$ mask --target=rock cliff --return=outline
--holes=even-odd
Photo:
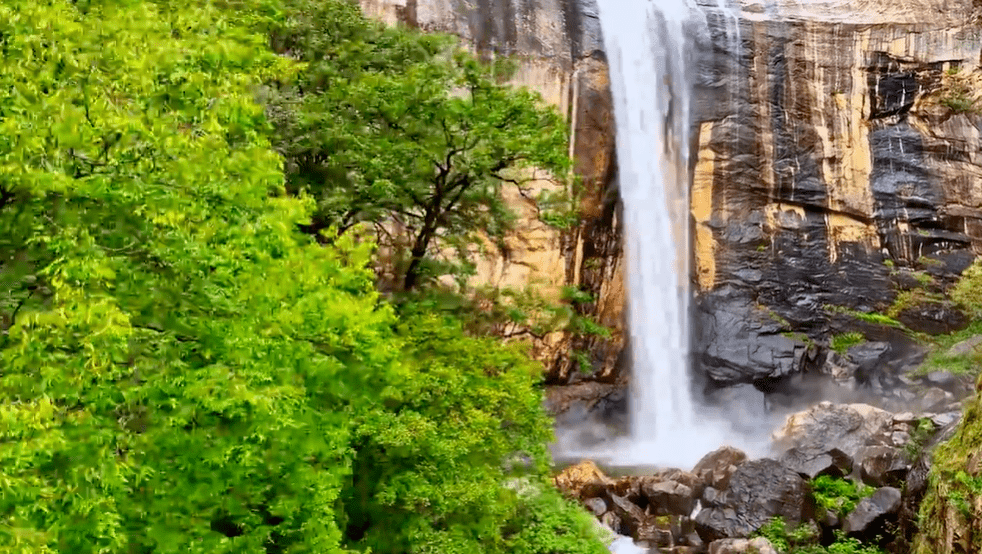
[[[916,331],[941,331],[952,318],[942,301],[935,307],[918,306],[914,300],[934,301],[982,243],[982,168],[979,156],[980,117],[975,109],[972,84],[977,80],[982,32],[974,20],[972,0],[881,2],[745,2],[739,26],[714,26],[700,86],[699,151],[692,191],[699,321],[695,350],[706,373],[716,382],[749,381],[780,377],[816,362],[810,343],[825,343],[831,334],[859,327],[860,321],[841,314],[890,312]],[[901,290],[916,291],[902,297],[909,305],[894,304]],[[725,48],[737,33],[739,48]],[[792,332],[806,333],[810,340],[789,336]]]
[[[708,387],[748,381],[764,388],[785,376],[823,365],[831,336],[858,329],[871,340],[904,343],[906,335],[870,325],[856,314],[888,313],[914,331],[941,332],[960,322],[957,311],[942,298],[945,290],[982,247],[982,122],[976,102],[981,85],[982,33],[974,0],[743,1],[738,10],[721,14],[717,2],[706,1],[708,31],[699,43],[695,124],[697,147],[691,196],[696,294],[693,341],[696,361]],[[458,34],[485,55],[514,55],[522,61],[515,83],[530,86],[570,115],[579,172],[586,177],[582,225],[562,234],[534,224],[534,210],[526,210],[526,229],[515,235],[509,258],[487,263],[481,278],[504,284],[576,285],[597,295],[597,302],[585,307],[605,324],[621,329],[624,300],[610,98],[597,11],[593,0],[361,0],[366,12],[391,22]],[[578,345],[594,351],[594,380],[614,382],[623,333],[610,340]],[[554,384],[578,380],[566,351],[574,345],[557,338],[546,348]],[[910,350],[902,345],[891,350],[909,358]]]

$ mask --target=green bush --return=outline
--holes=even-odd
[[[874,545],[866,545],[854,538],[845,537],[841,531],[836,532],[835,541],[826,547],[819,543],[820,534],[814,523],[802,524],[792,529],[779,517],[774,517],[753,535],[768,538],[778,552],[785,554],[883,554],[882,550]]]
[[[549,423],[541,407],[540,370],[518,347],[465,336],[458,321],[425,313],[400,315],[375,291],[374,245],[350,233],[324,246],[296,230],[311,223],[312,201],[286,195],[282,159],[270,149],[264,110],[253,101],[261,82],[291,79],[297,66],[267,51],[269,19],[282,16],[274,2],[8,0],[0,4],[0,90],[0,305],[0,553],[241,554],[364,552],[603,553],[584,512],[564,502],[547,484]]]
[[[873,493],[874,489],[863,484],[850,480],[831,477],[823,475],[811,480],[812,493],[818,507],[834,512],[842,516],[847,515],[854,510],[857,502]]]

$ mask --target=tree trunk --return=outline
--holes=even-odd
[[[436,230],[436,223],[438,218],[435,212],[428,211],[424,219],[423,225],[416,237],[411,252],[410,263],[406,271],[404,279],[404,290],[408,291],[413,289],[417,286],[420,275],[421,265],[427,251],[429,243]]]

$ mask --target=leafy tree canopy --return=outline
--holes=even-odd
[[[281,159],[270,147],[264,110],[254,101],[260,82],[290,82],[301,67],[269,52],[266,28],[289,23],[275,1],[7,0],[0,5],[0,349],[0,553],[142,553],[503,552],[603,553],[585,518],[544,485],[548,428],[536,390],[537,370],[522,353],[487,340],[466,338],[454,322],[425,314],[397,317],[373,289],[372,245],[347,236],[323,247],[295,230],[311,223],[312,201],[286,195]],[[374,64],[403,63],[378,51]],[[429,38],[405,50],[409,59]],[[348,20],[335,19],[336,28],[349,29]],[[355,41],[344,48],[372,49]]]
[[[428,35],[368,22],[357,13],[357,7],[343,0],[289,0],[286,23],[273,32],[275,47],[307,62],[298,82],[275,87],[269,101],[277,132],[274,144],[286,156],[289,191],[311,195],[318,204],[310,232],[331,228],[341,233],[362,222],[374,223],[387,246],[404,255],[402,288],[414,289],[422,279],[442,274],[446,270],[433,263],[433,249],[454,247],[464,260],[468,249],[484,238],[499,239],[512,222],[513,214],[502,201],[501,188],[505,185],[522,187],[534,176],[566,178],[569,167],[565,123],[556,111],[545,107],[537,95],[502,83],[509,73],[507,63],[483,64],[446,37]]]

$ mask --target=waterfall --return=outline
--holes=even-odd
[[[689,369],[689,214],[691,101],[693,84],[694,33],[706,31],[707,15],[693,0],[599,0],[600,16],[610,71],[615,118],[620,191],[623,202],[624,245],[627,268],[628,310],[632,371],[630,445],[609,455],[614,462],[627,465],[668,464],[690,464],[725,441],[721,427],[705,414],[699,414],[692,396]],[[729,19],[721,0],[714,0],[721,16]]]

